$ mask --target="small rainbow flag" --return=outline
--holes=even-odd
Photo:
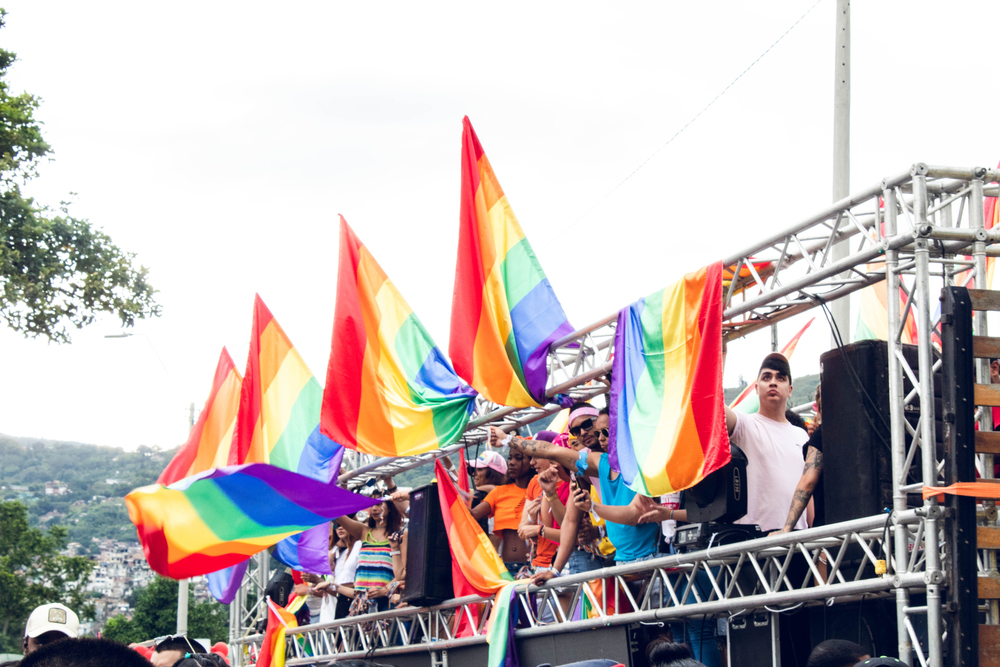
[[[255,667],[284,667],[286,656],[286,631],[299,626],[294,612],[303,605],[305,598],[296,598],[290,602],[287,608],[283,608],[275,604],[268,596],[266,600],[268,611],[268,620],[264,637]],[[293,610],[293,605],[297,605]]]
[[[888,296],[888,282],[884,280],[863,288],[860,293],[860,304],[854,336],[855,341],[872,339],[887,340],[889,335],[887,306]],[[901,336],[901,343],[906,344],[916,344],[918,336],[913,310],[907,316]],[[899,292],[899,310],[901,315],[908,297],[901,286]]]
[[[463,434],[476,394],[456,374],[423,325],[371,254],[340,216],[340,257],[332,344],[322,408],[323,431],[347,447],[368,454],[396,457],[418,454],[454,443]]]
[[[237,424],[230,455],[230,464],[267,463],[326,482],[337,478],[344,450],[340,445],[321,433],[320,424],[322,389],[289,339],[260,297],[256,294],[248,360],[242,388]]]
[[[254,554],[289,536],[373,505],[376,501],[320,481],[267,464],[247,464],[208,470],[186,478],[168,487],[156,484],[136,489],[126,496],[129,518],[136,525],[148,564],[156,573],[176,579],[202,575],[241,563]]]
[[[631,489],[643,495],[657,496],[689,488],[729,461],[730,455],[724,410],[722,380],[722,263],[714,263],[621,310],[615,336],[615,353],[610,401],[610,456],[612,468],[619,470]]]
[[[757,383],[754,379],[731,403],[729,407],[740,411],[747,414],[755,413],[759,411],[759,398],[756,394]],[[804,332],[808,329],[816,318],[811,318],[785,345],[780,351],[786,358],[790,361],[800,339]]]
[[[559,302],[512,210],[469,120],[466,116],[463,121],[461,206],[457,268],[453,300],[449,351],[458,374],[492,402],[517,408],[546,404],[547,358],[550,344],[573,331]]]
[[[459,495],[455,485],[440,461],[435,461],[435,472],[442,513],[453,561],[453,578],[454,596],[461,597],[468,595],[495,596],[494,604],[488,623],[489,667],[498,667],[518,664],[513,632],[516,627],[519,605],[516,601],[513,578],[506,568],[499,555]]]
[[[227,464],[238,409],[242,379],[227,350],[223,348],[218,362],[209,396],[186,442],[178,451],[159,476],[157,483],[165,486],[196,473]]]

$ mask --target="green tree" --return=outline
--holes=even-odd
[[[149,586],[139,592],[132,619],[128,620],[123,615],[110,618],[103,630],[103,636],[124,643],[141,642],[172,633],[176,630],[176,620],[178,596],[177,581],[157,576]],[[215,602],[196,602],[189,592],[188,636],[194,638],[208,638],[213,642],[228,641],[229,626],[229,611],[227,607]]]
[[[52,148],[43,139],[39,122],[33,117],[40,104],[39,97],[26,93],[12,95],[5,77],[16,60],[15,53],[0,49],[0,315],[9,327],[29,337],[43,336],[58,342],[69,342],[68,327],[80,328],[92,322],[99,313],[112,313],[118,316],[124,326],[132,326],[135,320],[160,314],[160,308],[153,298],[155,291],[147,280],[147,268],[134,265],[135,254],[120,250],[108,236],[85,220],[72,217],[64,201],[56,213],[22,194],[21,186],[37,175],[40,161],[51,154]],[[0,29],[5,25],[6,12],[0,8]]]
[[[59,551],[66,543],[66,528],[56,525],[46,532],[29,526],[27,508],[23,503],[3,501],[0,505],[0,602],[0,652],[19,652],[25,623],[32,609],[38,605],[53,602],[62,602],[85,618],[93,616],[93,606],[86,602],[85,585],[94,564],[85,558],[62,556]]]

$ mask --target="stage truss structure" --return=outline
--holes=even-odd
[[[727,343],[886,280],[893,503],[888,514],[562,578],[540,589],[525,587],[518,592],[525,609],[549,609],[549,614],[531,612],[531,626],[516,631],[518,637],[661,619],[702,616],[735,617],[760,609],[777,616],[781,605],[843,602],[863,595],[895,597],[898,633],[898,657],[909,665],[943,665],[943,646],[958,614],[947,603],[946,564],[956,548],[944,527],[945,513],[934,495],[912,508],[907,494],[918,494],[923,486],[942,486],[945,465],[935,444],[934,375],[941,372],[939,296],[941,289],[954,284],[987,290],[987,259],[999,255],[1000,228],[984,228],[984,196],[998,196],[998,169],[938,167],[919,164],[833,204],[782,232],[722,261],[728,276],[724,305],[724,338]],[[319,663],[369,654],[428,651],[437,665],[450,647],[486,641],[481,629],[490,600],[463,597],[432,608],[407,608],[292,630],[288,633],[288,665]],[[378,459],[350,452],[341,482],[356,485],[377,476],[396,474],[484,440],[488,424],[506,429],[521,427],[561,410],[560,398],[589,399],[609,390],[601,380],[611,369],[616,314],[554,342],[549,351],[547,396],[554,401],[541,408],[515,409],[480,400],[462,440],[449,448],[414,457]],[[262,639],[254,625],[266,616],[260,597],[268,570],[266,551],[249,570],[230,613],[233,667],[253,663]],[[585,595],[597,616],[571,621],[556,602],[559,597],[577,599]],[[903,350],[907,318],[917,325],[917,365],[909,364]],[[999,578],[994,551],[979,552],[977,578]],[[799,581],[787,576],[792,554],[808,562],[808,574]],[[993,478],[993,455],[977,454],[976,468],[983,478]],[[979,525],[996,526],[997,509],[988,501],[979,510]],[[455,617],[466,617],[476,629],[472,637],[455,638]],[[1000,623],[996,601],[983,605],[988,625]],[[703,597],[693,585],[697,576],[710,577],[711,592]],[[987,409],[976,413],[981,430],[993,430]],[[978,383],[989,383],[988,361],[977,364]],[[975,334],[987,334],[986,316],[975,314]],[[907,422],[906,412],[920,406],[917,424]],[[605,580],[598,595],[587,581]],[[631,611],[609,614],[608,599],[619,601],[613,609]],[[847,244],[847,256],[833,249]],[[912,606],[915,594],[927,602]],[[920,467],[911,465],[920,452]],[[636,590],[635,580],[647,582]]]

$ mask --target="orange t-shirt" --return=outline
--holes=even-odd
[[[498,486],[488,493],[483,502],[490,505],[494,520],[492,533],[497,534],[502,530],[508,529],[516,531],[519,527],[524,506],[526,489],[519,488],[515,483]]]
[[[543,537],[538,536],[537,542],[536,555],[531,563],[537,567],[550,567],[552,562],[558,551],[559,543],[551,541]],[[534,500],[542,495],[542,490],[536,476],[531,479],[526,490],[526,501]]]

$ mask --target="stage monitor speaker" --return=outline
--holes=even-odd
[[[893,506],[887,343],[879,340],[864,340],[824,353],[821,357],[822,424],[824,521],[827,525],[843,521],[876,515]],[[904,356],[915,373],[917,368],[916,346],[904,346]],[[906,410],[906,420],[914,426],[919,415],[919,406],[915,404]],[[921,453],[917,451],[910,470],[920,471]],[[908,392],[913,386],[904,375],[904,392]],[[939,442],[941,429],[938,421],[937,428]],[[909,446],[910,437],[907,433],[906,441]],[[941,377],[935,376],[937,385]]]
[[[731,444],[731,461],[685,492],[684,497],[684,507],[687,511],[687,521],[694,523],[708,522],[731,523],[745,516],[747,509],[747,456],[738,446]]]
[[[453,598],[452,569],[452,558],[441,509],[437,485],[431,484],[411,491],[407,545],[406,578],[405,590],[402,599],[412,606],[428,606]]]

